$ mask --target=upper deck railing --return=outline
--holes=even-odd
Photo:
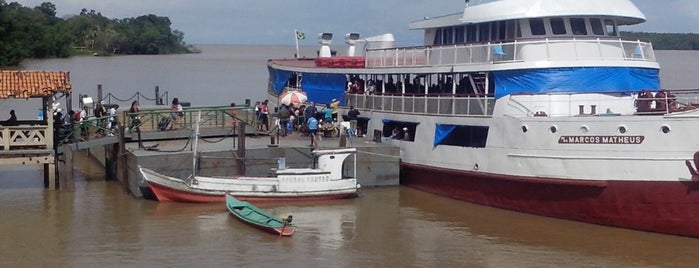
[[[635,41],[600,39],[547,39],[531,41],[519,41],[498,43],[458,45],[431,47],[407,47],[370,50],[366,51],[366,68],[397,67],[442,66],[488,64],[514,62],[561,61],[636,61],[655,62],[656,58],[651,43],[647,42]]]
[[[422,94],[398,95],[377,95],[347,94],[347,106],[352,105],[356,108],[361,109],[368,109],[376,111],[381,111],[401,113],[441,115],[468,116],[492,116],[495,99],[491,96],[486,96],[443,94],[430,94],[426,95]]]

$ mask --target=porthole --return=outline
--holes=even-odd
[[[589,127],[586,125],[582,125],[580,128],[580,132],[584,134],[589,132]]]
[[[664,133],[667,134],[671,131],[670,127],[668,125],[665,125],[661,126],[660,130]]]
[[[550,127],[550,132],[552,133],[556,133],[557,131],[557,126],[554,125]]]
[[[624,134],[628,131],[626,127],[623,125],[622,125],[618,127],[618,131],[619,133]]]
[[[528,131],[528,127],[526,125],[522,125],[521,128],[522,132],[525,133]]]
[[[479,170],[479,164],[477,163],[475,163],[473,169],[475,170]]]

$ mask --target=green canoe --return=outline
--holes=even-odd
[[[227,192],[226,197],[226,205],[229,211],[240,220],[247,224],[262,230],[281,236],[291,236],[297,227],[291,224],[292,219],[291,215],[283,219],[278,218],[255,206],[247,202],[238,200]]]

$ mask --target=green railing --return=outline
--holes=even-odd
[[[185,108],[180,116],[173,120],[173,113],[168,109],[154,109],[142,110],[137,113],[130,113],[124,110],[119,118],[123,121],[123,126],[128,127],[130,132],[137,127],[142,131],[161,131],[162,122],[169,120],[170,121],[165,127],[166,130],[171,128],[176,129],[190,129],[196,120],[199,110],[201,114],[200,128],[227,128],[232,127],[235,121],[242,121],[253,126],[257,124],[257,120],[251,107],[243,106],[238,106],[234,107],[226,106],[219,106],[217,107],[191,107]]]
[[[125,133],[129,134],[137,128],[144,132],[149,131],[162,131],[159,124],[164,120],[170,119],[169,125],[165,126],[165,131],[169,130],[172,125],[172,129],[191,129],[200,111],[201,115],[200,128],[232,128],[234,122],[241,121],[247,124],[257,126],[257,120],[251,107],[243,106],[237,106],[235,107],[225,106],[219,107],[187,107],[183,112],[176,120],[172,120],[172,115],[170,109],[145,109],[133,114],[126,111],[121,111],[117,116],[116,121],[112,121],[112,126],[108,128],[109,116],[97,118],[98,117],[89,117],[80,121],[74,121],[68,124],[64,124],[58,131],[57,136],[57,142],[58,146],[68,143],[72,143],[78,141],[86,141],[108,135],[119,135],[118,128],[123,127],[127,128]]]

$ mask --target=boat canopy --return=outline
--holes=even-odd
[[[590,16],[615,17],[618,25],[629,25],[641,23],[646,21],[645,15],[629,0],[590,0],[586,1],[574,0],[499,0],[473,5],[466,7],[461,15],[457,14],[416,21],[409,25],[410,29],[425,29],[459,25],[519,19],[554,17],[571,17]]]
[[[291,77],[295,74],[302,78],[301,88],[307,95],[309,102],[314,102],[324,104],[329,104],[334,99],[338,99],[342,103],[344,103],[344,93],[347,81],[347,77],[343,74],[317,73],[301,73],[277,69],[270,67],[268,67],[270,82],[276,95],[280,95],[283,91]]]
[[[493,76],[495,80],[495,97],[498,98],[513,94],[587,93],[621,93],[632,94],[644,90],[651,90],[655,91],[660,88],[659,73],[658,69],[642,68],[614,67],[591,67],[587,68],[563,68],[510,70],[493,72]]]

